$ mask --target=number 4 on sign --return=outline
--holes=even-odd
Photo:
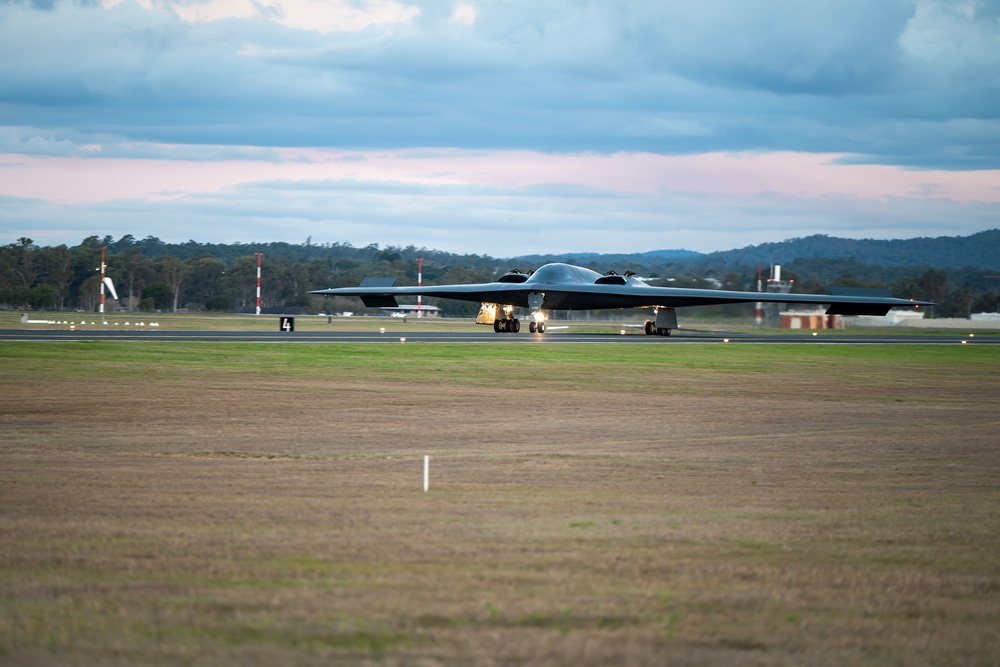
[[[280,330],[286,332],[290,332],[294,331],[294,317],[281,317],[280,320]]]

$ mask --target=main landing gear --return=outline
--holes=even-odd
[[[521,327],[519,319],[515,318],[494,319],[493,327],[495,333],[519,333]],[[531,321],[528,326],[529,333],[538,333],[540,334],[545,332],[545,326],[544,322],[539,322]]]
[[[515,306],[484,302],[477,317],[477,323],[487,324],[492,321],[494,333],[519,333],[521,324],[519,319],[513,316]],[[544,293],[538,292],[533,292],[528,295],[528,304],[530,311],[528,330],[532,333],[543,334],[546,328],[543,321],[542,308],[544,300]]]
[[[647,320],[644,326],[645,335],[671,336],[672,329],[663,327],[657,327],[655,321]]]
[[[519,333],[520,329],[520,320],[516,318],[511,318],[509,319],[505,318],[503,319],[498,319],[494,320],[493,327],[495,333]]]

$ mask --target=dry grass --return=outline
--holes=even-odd
[[[1000,356],[993,348],[820,349],[648,346],[511,349],[505,346],[436,346],[430,351],[386,346],[77,344],[0,346],[4,395],[0,410],[0,662],[11,664],[488,664],[996,665],[1000,648],[1000,452],[997,444]],[[422,493],[422,455],[431,454],[431,493]]]

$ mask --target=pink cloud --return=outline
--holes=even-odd
[[[909,170],[891,166],[837,164],[844,155],[783,152],[759,153],[715,153],[669,156],[644,153],[586,154],[549,154],[526,151],[468,151],[449,149],[362,151],[279,148],[277,160],[231,160],[205,161],[12,155],[0,155],[0,194],[68,203],[83,203],[122,199],[165,200],[190,194],[213,192],[247,183],[281,180],[292,181],[336,180],[389,181],[435,185],[466,185],[514,188],[556,183],[638,194],[697,193],[742,198],[773,194],[806,198],[834,195],[879,201],[895,198],[952,200],[959,203],[1000,201],[1000,170],[969,171]]]

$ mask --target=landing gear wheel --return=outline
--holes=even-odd
[[[502,321],[498,319],[494,320],[493,327],[495,333],[501,333]]]
[[[670,336],[672,330],[668,328],[656,328],[656,334],[660,336]]]
[[[646,335],[655,335],[657,332],[653,321],[647,320],[644,325],[644,330]]]
[[[544,323],[540,322],[539,322],[537,326],[537,332],[541,334],[545,332],[545,327]]]
[[[529,323],[529,332],[533,334],[534,333],[536,333],[537,329],[537,322],[533,321]]]
[[[515,319],[511,320],[511,332],[517,334],[520,330],[520,323],[519,319]]]

